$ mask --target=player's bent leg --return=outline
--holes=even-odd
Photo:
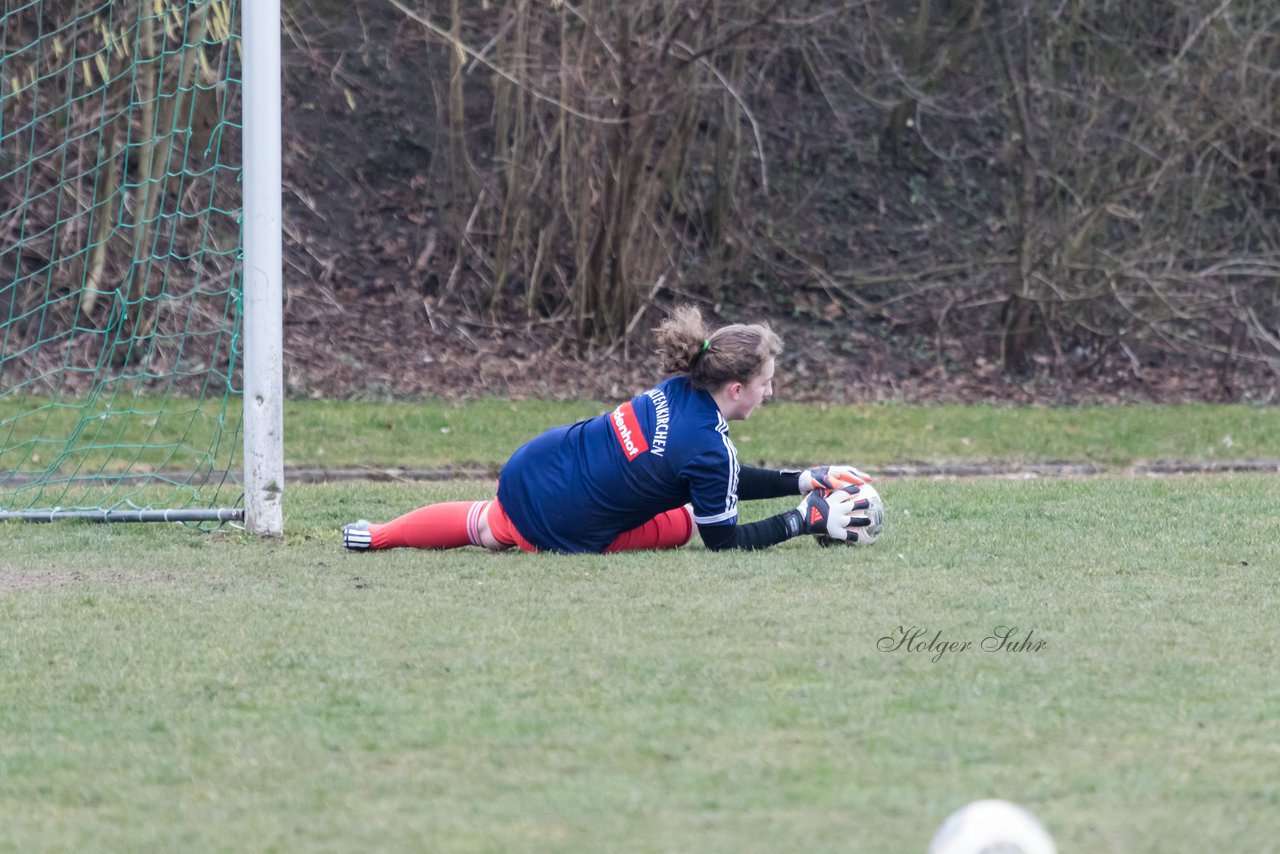
[[[498,500],[494,499],[487,507],[482,516],[482,535],[485,547],[495,550],[501,550],[515,546],[523,551],[532,552],[538,551],[517,529]]]
[[[479,517],[478,526],[478,544],[492,551],[500,551],[508,549],[514,546],[515,542],[506,542],[498,539],[490,525],[489,518],[496,501],[488,502]]]
[[[470,545],[481,545],[480,521],[488,507],[488,501],[464,501],[429,505],[407,513],[385,524],[356,523],[343,527],[343,545],[350,550],[378,550],[402,547],[425,549],[450,549]]]
[[[659,514],[642,525],[621,534],[605,549],[605,553],[636,550],[673,549],[683,546],[692,539],[694,525],[691,509],[687,505]]]

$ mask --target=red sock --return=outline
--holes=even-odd
[[[407,513],[387,524],[370,524],[371,548],[376,550],[403,547],[426,549],[447,549],[479,544],[478,522],[490,501],[461,501],[429,505]]]
[[[635,550],[679,548],[689,542],[693,532],[693,522],[689,511],[683,506],[660,514],[642,525],[621,534],[605,549],[605,553]]]

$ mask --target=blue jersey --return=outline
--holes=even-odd
[[[606,414],[567,426],[554,428],[520,447],[501,470],[497,497],[518,531],[540,550],[563,552],[602,552],[619,534],[641,525],[658,514],[691,502],[697,525],[733,524],[737,519],[739,461],[724,418],[709,391],[696,389],[685,375],[667,380]]]

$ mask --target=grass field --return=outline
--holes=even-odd
[[[734,424],[732,434],[743,462],[805,465],[836,460],[874,466],[922,461],[938,463],[1074,461],[1117,467],[1154,460],[1215,461],[1280,458],[1280,407],[1189,405],[1049,408],[1034,407],[875,405],[809,406],[779,402],[769,402],[746,422]],[[616,403],[483,400],[455,406],[444,402],[396,403],[290,401],[286,409],[286,452],[291,466],[379,465],[426,468],[464,465],[495,466],[503,462],[522,441],[548,427],[607,411]]]
[[[674,553],[576,557],[478,552],[343,554],[335,529],[355,517],[384,518],[427,501],[491,495],[492,482],[293,487],[288,494],[286,544],[261,544],[233,532],[203,534],[170,526],[0,525],[0,847],[6,850],[761,851],[920,852],[949,811],[980,796],[1014,799],[1040,815],[1065,852],[1275,851],[1280,843],[1280,631],[1280,490],[1273,475],[1221,475],[1168,478],[880,480],[890,510],[885,539],[871,548],[823,550],[804,540],[756,554],[711,554],[696,545]],[[900,628],[928,630],[917,639],[973,643],[946,651],[895,648]],[[999,626],[1016,627],[1020,651],[981,649]],[[788,506],[784,501],[748,506],[753,518]]]
[[[1062,408],[1034,407],[876,405],[806,406],[783,401],[770,403],[731,431],[743,461],[776,465],[838,460],[873,466],[924,461],[943,464],[994,461],[1017,464],[1057,461],[1092,463],[1106,467],[1160,460],[1207,462],[1280,458],[1280,408],[1244,405],[1148,405]],[[495,468],[524,440],[546,428],[609,410],[615,403],[490,399],[457,404],[445,401],[395,402],[289,400],[285,405],[286,463],[295,467]],[[238,400],[204,402],[150,399],[114,401],[108,416],[103,401],[0,397],[0,468],[36,469],[55,463],[64,471],[118,471],[125,464],[184,471],[216,444],[219,431],[231,431],[241,418]]]

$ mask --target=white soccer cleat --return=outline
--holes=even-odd
[[[369,529],[369,522],[365,520],[361,520],[347,525],[342,528],[343,545],[346,549],[356,551],[363,551],[371,549],[371,535]]]

